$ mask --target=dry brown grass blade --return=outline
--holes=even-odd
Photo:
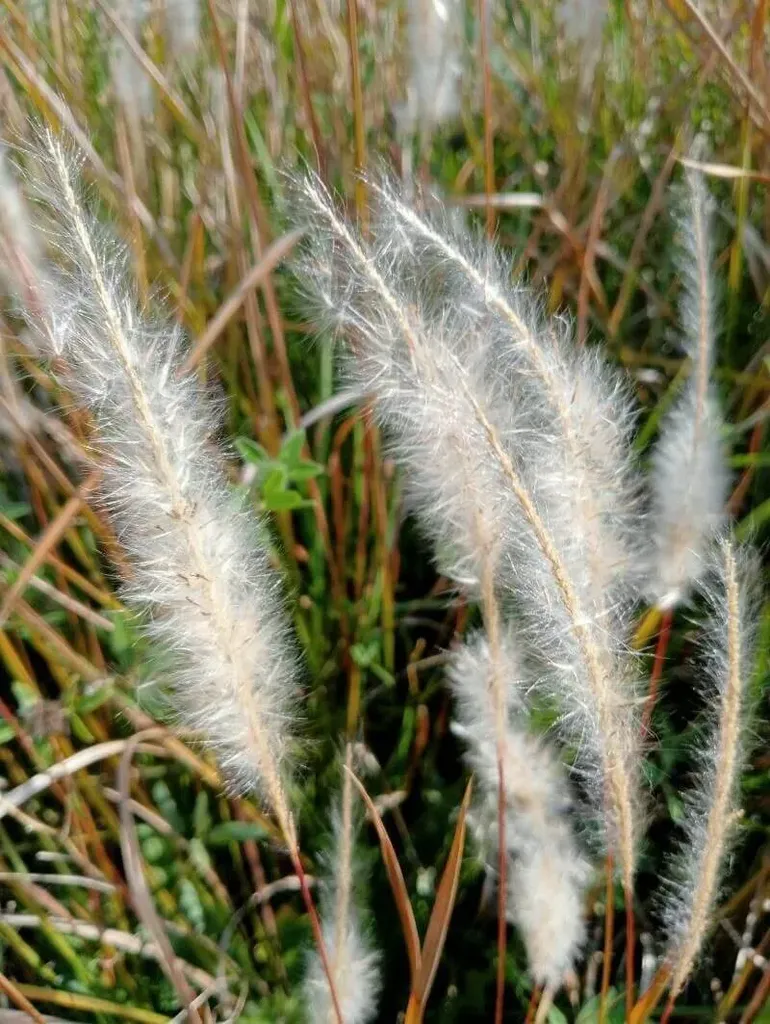
[[[6,621],[15,603],[35,575],[40,566],[46,561],[49,552],[54,548],[80,511],[89,495],[95,490],[100,476],[99,472],[95,471],[82,483],[75,493],[65,504],[43,532],[31,554],[18,577],[7,593],[0,609],[0,629]]]
[[[770,183],[770,173],[750,170],[736,166],[720,163],[702,162],[689,158],[680,158],[679,161],[682,165],[708,175],[730,180],[746,179],[759,181],[765,183]]]
[[[490,238],[494,238],[496,227],[496,216],[492,198],[495,191],[494,144],[491,72],[489,58],[489,27],[490,16],[487,0],[478,0],[479,42],[479,58],[481,66],[483,81],[484,162],[485,202],[486,232]]]
[[[157,947],[144,936],[131,934],[114,928],[103,928],[95,924],[70,917],[44,917],[38,914],[6,913],[0,915],[0,921],[18,930],[25,929],[39,929],[44,926],[65,935],[70,935],[149,960],[158,961],[160,957]],[[192,982],[202,989],[219,984],[214,976],[186,961],[179,961]]]
[[[422,948],[420,969],[412,990],[406,1016],[406,1024],[420,1024],[423,1016],[443,949],[456,897],[465,842],[467,816],[472,790],[472,779],[467,785],[461,806],[451,848],[439,886]]]
[[[18,596],[13,613],[28,627],[30,643],[49,660],[49,664],[58,668],[65,667],[91,683],[104,679],[104,670],[97,667],[92,661],[80,654],[64,639],[63,634],[52,626],[22,598]]]
[[[294,247],[303,234],[302,229],[296,229],[279,238],[267,248],[258,263],[249,270],[233,291],[222,304],[213,318],[191,348],[182,369],[186,371],[195,367],[208,350],[222,333],[232,318],[241,307],[250,291],[265,280],[275,267],[279,265]]]
[[[49,788],[58,780],[69,776],[101,760],[116,756],[125,752],[128,741],[120,738],[85,748],[58,762],[46,770],[34,775],[6,794],[0,796],[0,820],[15,807],[19,807],[28,800]]]
[[[581,269],[581,274],[578,294],[577,335],[578,345],[583,346],[587,338],[590,288],[592,276],[595,276],[595,260],[604,214],[609,201],[612,182],[612,173],[619,157],[619,151],[615,148],[606,161],[601,181],[597,193],[591,217]]]
[[[16,1010],[0,1009],[0,1024],[28,1024],[31,1015],[20,1010]],[[42,1019],[47,1024],[71,1024],[71,1022],[61,1018],[45,1015]]]
[[[356,0],[347,0],[347,29],[351,86],[353,95],[355,163],[356,177],[354,186],[357,216],[360,229],[365,235],[368,230],[368,216],[366,202],[366,185],[362,176],[366,165],[366,149],[365,116],[361,83],[358,32],[358,10]]]
[[[17,991],[29,998],[33,998],[38,1001],[68,1008],[93,1015],[100,1013],[134,1021],[138,1024],[168,1024],[168,1015],[139,1007],[117,1003],[104,999],[66,990],[55,989],[31,984],[18,985]]]
[[[310,131],[313,147],[315,151],[318,171],[322,178],[326,178],[326,170],[328,163],[318,122],[313,104],[307,66],[302,30],[296,7],[296,0],[290,0],[290,8],[299,77],[300,92],[302,97],[303,106]]]
[[[648,236],[658,213],[663,204],[670,177],[678,158],[678,154],[683,143],[678,135],[653,183],[650,197],[643,214],[631,248],[619,294],[609,319],[608,330],[609,337],[613,339],[617,334],[628,304],[631,299],[640,261],[642,257]]]
[[[109,632],[114,631],[114,626],[113,622],[86,605],[37,576],[32,576],[29,581],[30,586],[49,597],[63,607],[96,626]],[[15,572],[22,568],[15,561],[0,551],[0,566]]]
[[[420,974],[421,960],[420,942],[414,915],[399,862],[396,853],[378,810],[363,785],[353,772],[349,772],[366,806],[371,820],[376,829],[385,866],[400,918],[410,965],[411,983],[413,989]]]
[[[122,754],[117,774],[117,788],[121,796],[120,809],[120,843],[124,868],[134,907],[140,920],[150,933],[158,949],[158,961],[177,993],[183,1006],[188,1007],[188,1019],[195,1024],[202,1024],[201,1016],[193,1005],[195,996],[178,962],[161,920],[156,910],[142,868],[142,861],[136,827],[130,807],[130,777],[131,761],[141,741],[163,734],[163,730],[152,729],[135,735],[128,740]]]
[[[45,1024],[44,1018],[27,998],[4,974],[0,973],[0,990],[20,1008],[26,1015],[30,1019],[36,1022],[36,1024]]]

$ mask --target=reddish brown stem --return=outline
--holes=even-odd
[[[496,226],[496,214],[491,200],[495,189],[493,136],[492,121],[492,97],[491,74],[489,62],[489,16],[487,0],[478,0],[480,51],[483,81],[484,137],[485,186],[486,202],[486,229],[489,237],[494,238]]]
[[[611,975],[613,941],[614,937],[614,866],[612,854],[608,854],[606,860],[605,926],[603,967],[599,1015],[600,1024],[604,1024],[606,1017],[608,993]]]
[[[635,923],[633,901],[633,893],[625,889],[626,939],[626,1019],[629,1019],[634,1005],[634,966],[635,944]]]
[[[507,934],[506,908],[507,868],[506,850],[504,841],[505,831],[505,801],[504,774],[502,758],[498,757],[499,786],[498,807],[498,916],[497,951],[498,959],[496,983],[495,1024],[502,1024],[504,1007],[505,977]]]
[[[660,1024],[668,1024],[675,1002],[675,998],[670,995],[660,1019]]]
[[[643,739],[648,735],[652,713],[656,700],[670,638],[673,615],[673,610],[667,610],[663,615],[657,641],[648,692],[643,711],[641,730]]]
[[[328,956],[320,922],[310,890],[298,850],[292,849],[290,855],[294,870],[300,885],[300,889],[310,922],[316,947],[318,951],[322,966],[327,979],[335,1015],[339,1024],[344,1024],[341,1008],[334,980],[334,976]]]
[[[533,989],[528,1006],[525,1020],[525,1024],[533,1024],[538,1005],[542,991],[541,986],[535,986]]]

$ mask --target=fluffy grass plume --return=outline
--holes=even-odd
[[[6,297],[12,300],[19,299],[26,308],[40,309],[44,303],[45,261],[43,247],[36,232],[28,205],[11,166],[5,146],[0,145],[0,282]]]
[[[526,730],[526,712],[520,696],[528,678],[510,636],[504,637],[502,657],[506,684],[510,690],[509,706],[516,709],[507,722],[504,741],[505,815],[505,852],[509,862],[507,899],[509,918],[522,935],[532,976],[537,984],[557,989],[574,966],[585,939],[584,894],[591,870],[579,849],[570,824],[571,797],[563,769],[549,748]],[[454,653],[448,677],[457,707],[453,729],[465,742],[467,763],[476,778],[476,797],[474,812],[476,831],[485,850],[497,851],[498,772],[494,705],[491,698],[490,677],[493,670],[487,638],[479,634]]]
[[[701,174],[688,173],[689,210],[681,225],[686,244],[680,271],[684,284],[681,312],[685,347],[693,367],[677,401],[663,421],[653,459],[651,479],[652,501],[651,507],[652,551],[648,588],[651,597],[663,610],[681,603],[706,569],[708,544],[723,522],[729,479],[723,444],[720,437],[721,419],[718,400],[710,377],[714,358],[716,322],[709,209],[710,202]]]
[[[166,36],[171,56],[177,60],[188,61],[193,59],[200,45],[200,25],[201,19],[200,0],[165,0],[164,9]]]
[[[118,103],[124,108],[132,111],[137,110],[144,116],[150,115],[153,107],[153,91],[146,73],[138,61],[125,37],[116,26],[110,24],[110,55],[109,64],[113,90]],[[142,27],[147,15],[147,8],[144,0],[117,0],[114,4],[114,13],[119,20],[124,31],[138,44]]]
[[[639,523],[639,480],[629,457],[629,446],[637,414],[625,377],[607,362],[596,348],[577,346],[565,319],[545,320],[536,298],[526,288],[511,283],[511,262],[485,238],[460,227],[438,202],[428,202],[430,213],[420,213],[387,183],[369,182],[378,197],[380,229],[403,273],[421,281],[421,293],[437,311],[449,305],[475,311],[481,330],[489,334],[489,373],[504,378],[512,399],[527,407],[530,445],[537,435],[544,439],[550,454],[540,465],[539,486],[546,501],[548,491],[578,507],[571,528],[584,532],[577,555],[586,562],[595,601],[608,605],[627,604],[638,581],[636,539]]]
[[[441,569],[477,596],[490,589],[484,574],[491,571],[497,600],[516,607],[527,649],[540,659],[538,677],[562,705],[564,734],[577,745],[579,767],[596,803],[596,820],[630,890],[632,886],[638,835],[638,725],[634,694],[634,666],[625,652],[626,604],[607,599],[612,588],[598,588],[589,556],[592,527],[580,520],[586,506],[575,500],[577,471],[553,439],[542,401],[524,401],[533,373],[518,369],[519,336],[526,333],[526,347],[540,346],[548,353],[559,325],[536,319],[534,302],[520,307],[528,318],[518,335],[488,300],[467,302],[467,289],[425,287],[442,268],[434,260],[426,275],[405,273],[402,238],[381,222],[370,247],[352,233],[321,184],[308,177],[301,188],[310,224],[310,246],[303,275],[327,324],[346,335],[350,344],[349,372],[359,387],[375,396],[375,409],[404,468],[412,506],[437,548]],[[593,459],[602,457],[602,446],[594,438]],[[589,384],[598,390],[601,378],[594,375]],[[617,429],[609,420],[604,433]],[[543,394],[538,380],[534,396]]]
[[[458,115],[460,108],[460,83],[462,72],[462,54],[464,38],[464,5],[461,0],[409,0],[407,7],[408,36],[410,56],[410,70],[407,88],[407,116],[413,127],[426,132]]]
[[[721,875],[729,854],[739,814],[740,780],[745,760],[745,731],[757,625],[756,570],[755,556],[739,549],[728,539],[719,544],[705,592],[711,611],[703,629],[703,694],[710,720],[706,737],[701,746],[694,787],[687,797],[685,834],[662,906],[668,931],[672,1000],[680,992],[690,974],[711,923],[720,887]]]
[[[375,1018],[381,983],[378,953],[373,948],[362,926],[355,898],[356,869],[354,843],[355,816],[352,776],[352,746],[348,744],[340,805],[333,818],[333,842],[327,857],[326,871],[321,888],[321,917],[325,943],[343,1018],[345,1024],[365,1024]],[[307,969],[304,988],[308,1019],[311,1024],[336,1024],[336,1016],[327,978],[318,953],[313,951]]]
[[[273,810],[289,846],[295,843],[294,825],[285,794],[284,777],[296,689],[296,660],[283,607],[280,581],[270,565],[260,526],[227,486],[221,454],[212,439],[217,426],[215,410],[193,375],[179,374],[186,343],[177,325],[153,318],[138,308],[125,271],[127,255],[90,216],[78,195],[76,162],[52,132],[45,132],[39,156],[40,192],[52,215],[48,231],[63,259],[50,315],[29,314],[64,384],[91,414],[102,475],[103,498],[134,572],[123,591],[133,605],[148,612],[147,632],[170,657],[174,705],[184,726],[201,731],[215,751],[234,791],[256,791]]]

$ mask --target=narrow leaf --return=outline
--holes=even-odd
[[[419,1013],[414,1019],[421,1020],[435,976],[444,945],[452,912],[454,908],[465,841],[466,829],[466,821],[472,789],[472,779],[467,785],[457,822],[453,840],[449,855],[440,883],[423,944],[420,969],[411,994],[410,1003],[413,999],[419,1008]]]
[[[381,817],[371,798],[354,773],[349,772],[367,808],[370,818],[376,829],[387,874],[401,922],[409,960],[412,987],[414,987],[420,971],[421,954],[419,937],[413,911],[397,856]]]

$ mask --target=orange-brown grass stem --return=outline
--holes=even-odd
[[[525,1024],[533,1024],[542,992],[542,988],[539,986],[535,986],[532,991],[528,1006],[525,1020]]]
[[[489,62],[489,14],[487,0],[478,0],[479,27],[480,33],[480,56],[483,79],[484,143],[486,218],[486,228],[489,238],[494,237],[496,225],[495,210],[491,200],[495,190],[494,177],[494,156],[493,147],[491,74]]]
[[[353,93],[355,164],[356,173],[355,188],[356,213],[362,234],[366,235],[368,229],[366,199],[366,187],[362,176],[366,163],[366,142],[363,99],[362,94],[358,40],[357,5],[356,0],[347,0],[347,21],[349,54],[351,81]]]
[[[653,710],[656,700],[670,638],[673,615],[673,610],[667,610],[663,614],[657,640],[653,664],[651,672],[647,698],[644,705],[641,730],[643,739],[648,734]]]
[[[624,893],[626,922],[626,1020],[630,1016],[634,1003],[634,966],[635,944],[635,924],[633,900],[633,892],[625,889]]]
[[[665,991],[670,977],[670,966],[665,962],[659,969],[648,987],[635,1004],[628,1018],[629,1024],[642,1024],[654,1010]]]
[[[301,893],[311,925],[314,939],[324,971],[328,981],[331,998],[338,1024],[345,1024],[334,980],[334,976],[323,937],[320,920],[310,890],[299,851],[295,844],[289,851],[293,867],[299,883]]]
[[[600,1024],[604,1024],[606,1017],[608,992],[611,978],[612,954],[614,935],[614,864],[612,855],[608,853],[605,864],[606,880],[604,946],[602,980],[600,997],[599,1020]]]
[[[505,802],[506,804],[502,751],[498,750],[498,759],[499,789],[498,804],[498,915],[497,950],[498,959],[496,983],[495,1024],[502,1024],[503,1019],[507,937],[506,902],[507,876],[507,862],[505,845],[503,841],[505,834]]]
[[[671,1015],[675,1004],[675,996],[670,995],[660,1019],[660,1024],[668,1024]]]

